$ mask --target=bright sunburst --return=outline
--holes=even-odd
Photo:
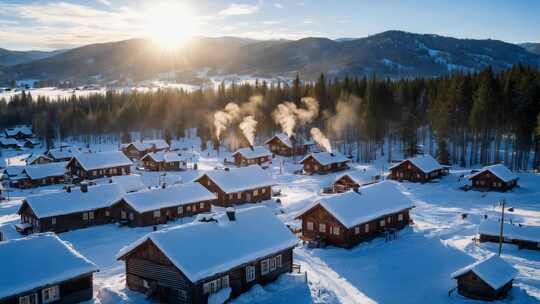
[[[153,4],[147,11],[145,14],[145,27],[146,35],[154,41],[161,47],[165,49],[174,49],[180,47],[184,42],[195,34],[195,21],[189,7],[178,3],[167,2],[165,3]]]

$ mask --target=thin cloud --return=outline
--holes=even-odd
[[[97,0],[98,2],[102,4],[107,6],[111,6],[112,4],[110,1],[106,0]]]
[[[240,4],[236,3],[232,3],[226,8],[218,12],[218,15],[223,16],[249,15],[256,13],[260,8],[260,6],[258,5]]]
[[[281,9],[283,8],[283,5],[280,3],[276,2],[275,4],[274,2],[274,7]]]
[[[263,21],[262,24],[267,25],[272,25],[279,24],[282,22],[273,20],[269,20],[267,21]]]

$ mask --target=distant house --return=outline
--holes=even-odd
[[[26,166],[18,165],[10,165],[5,168],[4,173],[7,177],[8,179],[12,180],[12,179],[17,177],[18,176],[22,173]]]
[[[503,228],[503,242],[505,243],[517,245],[519,249],[540,250],[540,226],[535,226],[515,225],[508,223],[504,223]],[[489,220],[481,222],[478,229],[479,239],[480,242],[491,242],[498,243],[500,236],[500,222]]]
[[[356,170],[347,172],[340,175],[336,178],[331,187],[333,192],[338,193],[345,192],[351,190],[357,191],[360,187],[371,184],[380,180],[380,176],[375,170],[371,169],[364,169],[362,170]]]
[[[88,187],[85,183],[79,188],[72,189],[68,187],[66,191],[59,191],[27,196],[18,211],[21,218],[21,223],[16,225],[17,230],[22,234],[51,231],[58,233],[87,227],[109,223],[113,220],[110,211],[110,206],[121,199],[124,194],[116,184],[105,184]]]
[[[141,176],[139,175],[129,174],[131,175],[113,176],[110,178],[110,182],[115,184],[119,186],[123,192],[128,193],[129,193],[145,189],[147,189],[147,187],[144,183]]]
[[[0,138],[0,148],[7,149],[16,149],[20,147],[20,145],[17,140],[16,140],[13,138]]]
[[[52,163],[48,163],[35,165],[30,165],[25,167],[20,175],[21,177],[12,182],[12,186],[20,188],[26,188],[42,186],[62,183],[65,181],[66,167],[68,162],[56,162]]]
[[[61,147],[63,148],[49,149],[45,154],[56,162],[69,161],[70,161],[74,154],[75,153],[79,153],[83,152],[80,149],[67,147]]]
[[[426,154],[410,158],[400,162],[394,165],[389,168],[390,173],[387,178],[401,181],[405,180],[413,182],[427,182],[433,179],[439,178],[448,172],[448,169],[442,165],[430,155]]]
[[[265,143],[268,147],[271,152],[277,155],[284,156],[290,156],[305,155],[309,150],[313,143],[306,140],[299,136],[298,137],[293,135],[289,137],[289,136],[283,133],[280,133],[275,135],[268,139]]]
[[[344,170],[348,169],[347,163],[351,160],[339,153],[321,152],[315,152],[310,154],[303,158],[300,162],[303,166],[303,171],[308,174],[326,174],[330,173]]]
[[[130,174],[130,168],[132,163],[121,151],[107,151],[109,152],[86,153],[80,153],[74,154],[73,158],[70,160],[67,166],[68,170],[72,175],[80,178],[81,179],[94,179],[107,176],[126,175]]]
[[[516,269],[498,256],[493,254],[487,258],[474,263],[459,270],[451,274],[451,278],[456,279],[458,293],[466,297],[478,300],[491,301],[504,299],[512,287],[513,280],[517,274]]]
[[[186,169],[187,165],[186,160],[176,153],[172,152],[158,151],[160,152],[151,152],[145,155],[141,160],[145,168],[145,169],[153,171],[177,171]]]
[[[217,198],[214,194],[198,183],[193,182],[187,184],[149,189],[127,194],[118,202],[112,206],[112,214],[116,220],[128,223],[131,226],[145,226],[163,224],[170,220],[194,215],[205,212],[210,212],[212,202]]]
[[[389,180],[363,187],[360,194],[352,191],[327,197],[321,198],[296,217],[302,220],[302,239],[310,241],[321,241],[332,245],[349,248],[361,242],[373,239],[382,232],[389,230],[402,229],[410,223],[409,211],[413,206],[411,200],[397,189],[397,185]]]
[[[26,160],[26,164],[29,165],[36,165],[49,163],[53,162],[53,159],[45,155],[41,154],[31,154]]]
[[[500,191],[507,191],[517,186],[517,182],[519,178],[511,171],[505,166],[501,164],[497,164],[495,165],[487,166],[483,168],[478,172],[468,177],[472,182],[473,187],[477,188]]]
[[[140,159],[147,154],[152,152],[167,151],[170,149],[169,144],[164,140],[144,140],[140,141],[135,141],[131,143],[127,144],[122,148],[122,152],[130,158]]]
[[[41,143],[38,139],[34,138],[29,138],[25,140],[23,145],[27,148],[34,148],[40,145],[41,145]]]
[[[231,206],[235,204],[252,203],[271,199],[271,187],[276,184],[272,177],[267,173],[258,165],[251,165],[253,166],[221,170],[215,170],[206,172],[200,176],[195,180],[207,188],[211,192],[215,193],[217,197],[216,204],[220,206]]]
[[[2,263],[1,275],[3,280],[0,289],[0,303],[15,304],[62,303],[77,303],[89,301],[93,298],[93,273],[98,271],[97,266],[84,257],[68,244],[59,239],[56,235],[48,233],[17,239],[0,242],[0,259]]]
[[[220,303],[231,297],[235,297],[248,290],[254,285],[268,283],[275,280],[282,274],[292,271],[293,256],[292,250],[299,241],[290,231],[267,207],[259,206],[212,216],[202,216],[199,221],[151,233],[122,249],[117,255],[118,259],[126,262],[126,284],[129,289],[146,294],[159,302],[192,303],[196,304],[212,302],[213,297],[222,296]]]
[[[7,138],[11,138],[19,140],[28,138],[32,137],[33,134],[31,126],[30,126],[22,125],[24,126],[19,126],[12,128],[8,128],[4,130],[5,136]]]
[[[239,167],[243,166],[247,166],[255,164],[261,165],[265,163],[270,162],[272,154],[269,150],[262,146],[255,146],[253,147],[241,148],[235,151],[232,155],[234,159],[234,163]]]

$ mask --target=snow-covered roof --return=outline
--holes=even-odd
[[[51,163],[43,164],[29,165],[24,168],[24,172],[29,178],[34,180],[49,177],[64,176],[68,162],[53,162]]]
[[[254,165],[250,166],[237,168],[232,168],[225,170],[216,170],[205,172],[196,180],[205,175],[210,179],[221,189],[226,193],[230,193],[259,188],[272,186],[276,184],[272,177],[267,173],[258,165]]]
[[[278,133],[273,136],[266,141],[265,144],[267,144],[275,138],[276,138],[285,144],[287,147],[292,148],[292,142],[287,134],[283,133]]]
[[[119,151],[106,151],[108,152],[86,153],[77,153],[73,155],[73,156],[86,171],[91,170],[123,166],[128,166],[132,165],[132,163],[125,154]]]
[[[79,187],[72,189],[71,192],[63,191],[59,191],[27,196],[25,200],[38,218],[42,218],[61,215],[88,211],[108,207],[122,198],[124,194],[118,185],[112,183],[93,186],[88,187],[88,193],[81,192]]]
[[[48,150],[48,154],[54,159],[68,159],[73,157],[74,153],[77,153],[88,152],[88,149],[84,149],[73,147],[63,147],[61,148],[57,148]]]
[[[374,181],[376,176],[380,174],[377,170],[372,167],[361,170],[355,170],[349,171],[340,175],[336,177],[335,181],[337,181],[342,178],[346,176],[348,177],[356,183],[360,185],[366,184]]]
[[[166,185],[170,185],[181,184],[183,181],[182,176],[177,174],[166,173],[166,174],[160,176],[159,179],[161,183],[165,183]]]
[[[18,141],[12,138],[0,138],[0,144],[5,146],[12,145],[19,145]]]
[[[514,279],[517,273],[516,269],[497,255],[493,254],[491,256],[460,269],[450,275],[454,279],[471,271],[479,277],[492,288],[496,290],[502,287],[509,282]]]
[[[155,149],[160,150],[169,148],[169,146],[165,140],[157,139],[159,140],[151,140],[135,141],[129,144],[134,146],[137,150],[142,152],[152,148],[154,147]]]
[[[304,157],[300,162],[301,163],[302,163],[309,158],[312,157],[320,164],[324,166],[329,165],[336,163],[338,163],[349,162],[350,160],[342,154],[338,152],[314,152]]]
[[[20,126],[22,127],[17,127],[5,129],[5,132],[7,136],[14,136],[20,133],[25,135],[28,136],[32,135],[32,131],[30,127],[26,126]]]
[[[514,180],[518,178],[516,174],[515,174],[505,166],[502,164],[495,164],[497,165],[493,165],[484,167],[478,172],[469,176],[469,180],[485,172],[486,171],[488,171],[499,178],[500,179],[505,182],[508,182]]]
[[[4,242],[0,242],[0,260],[2,264],[1,274],[2,278],[0,286],[0,299],[19,294],[43,286],[58,283],[82,275],[98,271],[97,266],[77,252],[71,245],[62,241],[53,233],[31,235],[25,238],[9,240]]]
[[[540,226],[523,226],[513,225],[509,223],[504,223],[503,230],[503,237],[511,239],[529,241],[536,242],[540,242]],[[481,234],[495,236],[500,236],[500,222],[492,220],[486,220],[481,223],[478,228],[478,233]]]
[[[132,175],[128,175],[112,176],[111,178],[112,182],[119,186],[125,193],[141,190],[146,188],[146,186],[143,181],[141,176],[140,175],[130,174]]]
[[[386,215],[399,212],[413,207],[412,201],[398,189],[399,185],[391,181],[382,181],[362,188],[361,194],[351,191],[323,198],[317,201],[302,212],[298,217],[307,212],[317,205],[321,206],[331,214],[342,224],[348,228],[371,221]]]
[[[41,154],[31,154],[26,160],[26,164],[29,165],[30,165],[35,161],[40,158],[46,158],[46,159],[51,161],[53,160],[49,157],[45,155]]]
[[[159,151],[157,152],[152,152],[148,153],[142,158],[143,160],[148,157],[155,161],[156,162],[168,162],[166,163],[173,162],[179,162],[185,160],[176,153],[172,152]]]
[[[147,240],[151,240],[168,258],[178,268],[193,282],[195,282],[213,275],[226,271],[257,259],[296,246],[298,239],[291,232],[271,211],[268,207],[260,206],[236,210],[236,221],[230,221],[225,214],[220,214],[213,217],[218,222],[194,222],[151,233],[124,248],[116,256],[120,258]]]
[[[204,201],[213,200],[217,199],[216,195],[208,190],[200,184],[195,182],[184,184],[171,186],[164,188],[159,187],[127,194],[122,199],[137,211],[137,212],[142,213],[154,210],[182,205]]]
[[[12,166],[8,166],[6,167],[4,172],[9,176],[12,177],[12,176],[16,176],[22,173],[22,172],[25,168],[25,166],[14,165]]]
[[[262,146],[255,146],[252,148],[249,147],[245,148],[241,148],[235,151],[232,155],[240,154],[242,156],[247,159],[251,159],[263,157],[270,157],[272,154],[266,147]]]
[[[444,167],[434,158],[430,155],[428,154],[424,154],[422,155],[418,155],[414,157],[410,158],[409,158],[390,167],[389,169],[392,169],[398,166],[407,161],[409,161],[415,166],[423,172],[425,173],[429,173],[436,170],[441,169]]]

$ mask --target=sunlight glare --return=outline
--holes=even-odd
[[[147,36],[153,40],[159,47],[166,49],[175,49],[182,46],[186,41],[195,34],[195,24],[193,16],[188,7],[177,3],[166,3],[153,4],[152,7],[148,9],[145,15],[146,22],[145,27]]]

